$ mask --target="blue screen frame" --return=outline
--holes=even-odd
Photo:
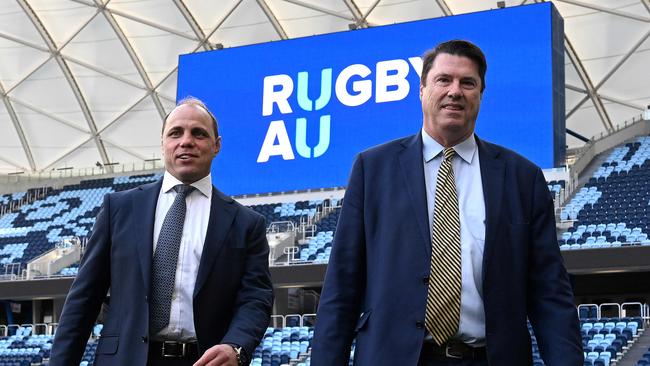
[[[513,149],[543,168],[561,166],[565,153],[563,21],[551,2],[330,34],[182,55],[179,59],[177,100],[191,95],[204,101],[218,119],[223,148],[212,163],[213,183],[227,194],[236,195],[302,190],[345,186],[351,165],[356,154],[369,147],[394,139],[418,133],[423,121],[419,97],[419,75],[422,55],[438,43],[451,39],[467,39],[481,47],[487,58],[486,84],[475,132],[482,138]]]

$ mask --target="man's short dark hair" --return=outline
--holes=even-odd
[[[434,48],[426,52],[423,58],[423,67],[421,75],[421,84],[426,87],[426,81],[427,75],[430,70],[431,69],[436,57],[440,54],[447,54],[469,58],[471,60],[477,65],[479,75],[481,79],[481,93],[483,92],[486,86],[485,81],[485,76],[487,68],[487,64],[485,56],[481,49],[471,42],[464,40],[451,40],[439,44]]]
[[[164,117],[161,133],[163,135],[166,122],[172,112],[178,107],[182,105],[192,105],[200,107],[205,110],[210,117],[213,126],[213,130],[215,135],[215,139],[219,137],[218,128],[218,123],[215,117],[205,104],[204,102],[197,98],[192,96],[187,96],[178,102],[174,108]]]

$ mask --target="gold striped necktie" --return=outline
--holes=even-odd
[[[458,200],[452,165],[452,160],[455,154],[454,148],[445,148],[443,152],[443,159],[437,177],[432,230],[432,251],[425,319],[426,330],[431,334],[435,343],[441,345],[447,341],[457,332],[460,319],[461,269],[460,227]]]

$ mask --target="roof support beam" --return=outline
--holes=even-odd
[[[173,34],[186,39],[196,41],[200,41],[200,40],[176,29],[159,24],[133,15],[116,9],[112,9],[107,8],[108,3],[110,0],[103,3],[96,1],[95,2],[80,0],[71,0],[73,1],[88,6],[97,8],[100,11],[107,11],[114,15],[118,15],[119,16],[148,26],[154,28]]]
[[[0,155],[0,161],[1,161],[16,168],[18,172],[19,171],[23,171],[28,170],[24,168],[26,167],[21,167],[20,164],[17,163],[10,160],[5,157],[1,157]]]
[[[367,18],[372,12],[380,2],[382,0],[375,0],[375,1],[368,9],[361,19],[362,22],[366,22],[367,24]]]
[[[113,141],[108,139],[104,138],[105,142],[122,151],[142,161],[147,160],[147,157],[144,156],[140,154]]]
[[[106,4],[102,4],[102,0],[95,0],[95,4],[97,5],[119,39],[137,70],[147,89],[151,94],[152,99],[162,120],[166,115],[163,106],[156,93],[153,93],[153,85],[143,65],[133,47],[110,11],[106,8]]]
[[[440,8],[443,12],[445,16],[449,16],[453,15],[453,13],[449,7],[445,0],[436,0],[437,3]]]
[[[631,102],[612,97],[599,93],[600,98],[607,101],[622,105],[629,108],[636,109],[642,111],[645,109],[643,105],[631,103]],[[583,88],[578,87],[574,85],[565,84],[566,89],[585,94],[588,92]]]
[[[42,172],[49,170],[57,164],[76,151],[89,141],[93,139],[93,138],[94,137],[90,136],[89,137],[85,139],[80,143],[73,147],[69,150],[60,155],[56,158],[51,163],[44,167],[39,170]],[[107,160],[106,161],[102,163],[106,165],[105,166],[111,162]],[[112,165],[108,165],[109,167]]]
[[[46,58],[46,59],[27,74],[22,77],[21,79],[14,83],[15,84],[8,89],[4,91],[6,92],[4,93],[9,94],[10,93],[19,86],[26,80],[39,70],[39,69],[45,65],[52,59],[52,55]]]
[[[108,155],[104,145],[97,133],[97,128],[87,103],[72,73],[67,64],[67,61],[61,56],[60,51],[57,47],[54,41],[36,14],[26,0],[16,0],[30,20],[48,47],[49,51],[53,56],[57,62],[66,79],[67,80],[84,116],[91,133],[91,139],[94,139],[95,144],[104,163],[109,163]]]
[[[13,97],[8,97],[11,102],[22,106],[32,111],[43,115],[47,117],[68,127],[85,134],[90,134],[91,132],[78,126],[78,125],[63,119],[51,113],[25,102],[20,100]]]
[[[134,108],[145,99],[149,96],[147,95],[144,96],[140,98],[134,103],[121,113],[111,121],[104,126],[99,130],[99,133],[102,133],[108,129],[113,125],[125,115]],[[162,122],[161,125],[162,127]]]
[[[360,10],[354,1],[355,0],[343,0],[343,1],[346,6],[350,11],[355,20],[355,24],[357,28],[368,28],[368,23],[364,17]]]
[[[110,72],[103,69],[87,63],[83,61],[77,59],[70,56],[63,56],[66,60],[83,67],[91,70],[95,72],[116,80],[131,86],[135,88],[143,90],[148,90],[144,86],[133,81],[116,74]]]
[[[200,45],[206,50],[211,50],[215,48],[208,40],[205,34],[201,28],[193,15],[183,0],[172,0],[181,13],[200,42]]]
[[[607,131],[612,131],[613,127],[611,121],[603,104],[597,93],[597,91],[592,82],[578,55],[567,36],[565,35],[564,40],[565,50],[578,74],[588,93],[588,99],[590,97],[604,126]],[[577,109],[576,107],[566,115],[567,120]]]
[[[650,22],[650,18],[628,13],[605,7],[600,6],[593,4],[580,1],[572,0],[555,0],[562,2],[582,7],[607,13],[614,15],[620,16],[626,18],[643,22]]]
[[[650,36],[650,29],[644,36],[639,39],[633,46],[617,63],[603,78],[594,88],[594,92],[597,92],[604,84],[637,50]],[[571,110],[567,116],[568,117],[580,108],[589,98],[589,96],[586,96]]]
[[[224,24],[226,20],[230,17],[243,1],[244,0],[240,0],[232,6],[226,14],[217,24],[206,36],[206,42],[210,39],[215,32]],[[194,50],[193,52],[196,52],[200,47],[201,49],[202,44],[199,44]]]
[[[287,35],[281,24],[273,12],[268,5],[265,0],[256,0],[258,5],[262,10],[271,23],[273,27],[280,37],[280,38],[284,40],[288,39]]]
[[[5,33],[0,32],[0,38],[3,38],[22,45],[35,49],[43,52],[50,53],[50,50],[46,47],[15,37]]]
[[[617,98],[606,96],[601,94],[600,96],[603,100],[622,105],[623,106],[633,109],[635,109],[641,112],[645,110],[644,106],[637,104],[631,103]]]
[[[329,15],[347,20],[353,22],[355,21],[355,19],[350,17],[328,9],[314,5],[306,3],[302,1],[298,0],[283,0],[286,2],[291,3],[295,5],[301,6],[306,8],[324,13]]]
[[[36,166],[35,161],[29,144],[27,140],[21,123],[9,98],[6,94],[2,85],[0,83],[0,92],[7,111],[14,126],[16,132],[18,136],[23,150],[30,166],[31,171],[36,171]],[[15,167],[20,168],[19,165]]]

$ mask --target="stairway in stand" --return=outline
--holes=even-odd
[[[639,329],[638,337],[627,351],[623,356],[615,365],[618,366],[635,366],[640,359],[642,358],[644,353],[648,352],[650,345],[650,331],[648,331],[648,324],[646,323],[643,330]]]

